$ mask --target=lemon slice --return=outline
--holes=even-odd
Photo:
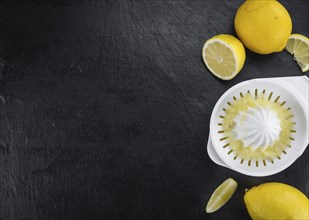
[[[236,181],[231,178],[225,180],[222,184],[218,186],[211,196],[207,204],[206,208],[206,212],[208,213],[212,213],[216,211],[226,204],[226,203],[232,196],[236,190],[238,185]]]
[[[289,38],[286,45],[286,48],[285,48],[289,53],[294,55],[294,60],[296,60],[302,71],[303,72],[305,72],[309,70],[309,39],[305,36],[298,34],[292,34]]]
[[[233,36],[225,34],[221,34],[211,38],[205,42],[202,51],[202,55],[204,62],[211,73],[212,73],[217,77],[223,80],[230,80],[234,78],[240,71],[243,67],[246,57],[245,50],[243,45],[238,39]]]

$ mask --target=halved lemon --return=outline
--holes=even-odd
[[[217,77],[223,80],[230,80],[234,78],[240,71],[243,67],[246,57],[245,50],[243,45],[238,39],[233,36],[225,34],[222,34],[214,36],[205,42],[202,51],[202,55],[204,62],[211,73],[213,73]]]
[[[289,38],[287,42],[285,50],[286,49],[290,54],[294,55],[294,60],[296,60],[302,71],[303,72],[305,72],[309,70],[309,40],[307,37],[300,34],[292,34]]]
[[[226,204],[226,203],[232,196],[236,190],[238,185],[236,181],[231,178],[228,179],[223,182],[223,183],[218,186],[211,196],[207,204],[206,208],[206,212],[208,213],[212,213],[216,211]]]

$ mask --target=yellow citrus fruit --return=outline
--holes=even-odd
[[[217,77],[224,80],[229,80],[235,77],[240,71],[243,67],[246,57],[245,50],[243,45],[238,39],[233,36],[225,34],[221,34],[213,37],[206,41],[203,46],[202,55],[204,62],[209,70]]]
[[[208,202],[206,207],[206,211],[207,213],[211,213],[216,211],[222,207],[232,196],[236,190],[238,185],[236,181],[231,178],[228,179],[223,182],[223,183],[218,186],[211,196],[211,197]]]
[[[238,37],[247,48],[254,52],[261,54],[269,54],[275,52],[279,52],[283,50],[291,33],[292,29],[292,21],[290,16],[288,12],[278,1],[274,0],[247,0],[240,6],[236,14],[234,22],[235,29]]]
[[[286,50],[290,53],[294,55],[294,59],[295,59],[302,70],[302,72],[305,72],[309,70],[309,40],[307,37],[300,34],[292,34],[289,38],[286,45]]]
[[[297,189],[291,186],[281,183],[271,182],[269,183],[265,183],[251,189],[245,193],[244,200],[248,211],[250,215],[253,220],[271,220],[269,219],[276,220],[282,219],[291,220],[305,220],[309,219],[309,202],[307,197],[301,192]]]

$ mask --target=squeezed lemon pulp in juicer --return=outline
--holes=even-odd
[[[264,94],[254,96],[248,93],[246,93],[236,100],[225,110],[225,115],[222,123],[225,135],[230,147],[234,152],[236,156],[245,160],[270,160],[270,161],[284,153],[286,148],[290,146],[291,138],[291,133],[295,132],[293,129],[294,125],[292,112],[289,108],[285,106],[285,102],[280,102],[278,99],[274,101]]]

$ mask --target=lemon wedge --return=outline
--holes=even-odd
[[[228,179],[223,182],[223,183],[218,186],[211,196],[207,204],[206,208],[206,212],[208,213],[212,213],[216,211],[226,204],[227,202],[232,196],[236,190],[238,185],[236,181],[231,178]]]
[[[285,50],[286,49],[290,54],[294,55],[294,60],[296,60],[302,71],[303,72],[305,72],[309,70],[309,40],[307,37],[300,34],[292,34],[289,38],[287,42]]]
[[[225,80],[230,80],[234,78],[240,71],[243,67],[246,57],[245,50],[243,45],[238,39],[233,36],[225,34],[221,34],[215,36],[211,38],[205,42],[202,50],[202,54],[203,60],[210,72],[220,79]]]

